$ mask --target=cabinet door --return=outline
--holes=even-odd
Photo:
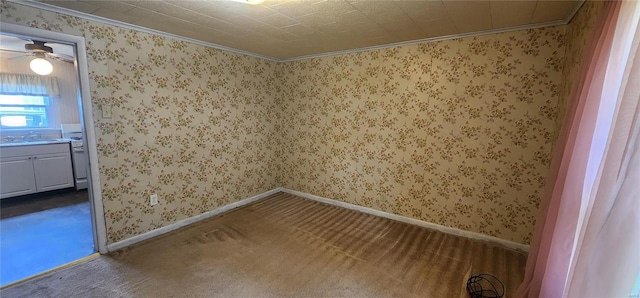
[[[33,155],[33,162],[35,173],[37,189],[39,191],[45,191],[71,187],[75,186],[74,185],[71,159],[69,153],[56,153],[54,154]]]
[[[36,192],[36,185],[34,173],[34,169],[31,156],[23,156],[23,157],[1,158],[0,161],[0,198],[5,198],[28,194]]]

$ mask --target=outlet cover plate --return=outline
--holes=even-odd
[[[102,118],[105,119],[111,119],[112,117],[112,109],[111,105],[103,105],[102,108]]]
[[[152,194],[150,197],[150,205],[153,206],[157,205],[158,203],[158,195],[156,194]]]

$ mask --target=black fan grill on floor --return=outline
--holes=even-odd
[[[504,290],[505,292],[504,284],[496,277],[490,274],[480,274],[478,275],[471,275],[467,282],[466,288],[468,293],[471,298],[500,298],[504,296]],[[498,286],[500,287],[500,291],[498,291]]]

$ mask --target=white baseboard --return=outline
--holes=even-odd
[[[279,187],[237,202],[232,203],[196,216],[181,220],[169,225],[107,245],[108,252],[115,251],[131,245],[166,233],[228,211],[248,204],[259,200],[276,193],[283,192],[320,202],[345,208],[394,220],[410,224],[424,227],[440,231],[444,233],[485,241],[496,243],[505,247],[528,252],[530,246],[483,234],[445,226],[391,213],[318,196],[281,187]]]
[[[164,234],[177,229],[211,217],[236,208],[243,206],[261,199],[276,193],[284,191],[282,187],[279,187],[263,193],[235,202],[190,218],[184,219],[163,227],[140,234],[112,244],[107,244],[107,250],[111,252],[154,237]]]
[[[281,188],[281,191],[287,193],[316,201],[333,205],[370,214],[410,224],[428,228],[440,231],[444,233],[485,241],[496,243],[505,247],[528,252],[530,246],[475,232],[467,231],[455,228],[445,226],[395,214],[390,213],[370,208],[339,201],[318,196],[306,193],[285,188]]]

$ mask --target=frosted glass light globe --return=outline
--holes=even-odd
[[[51,73],[53,69],[53,67],[51,63],[42,58],[35,58],[30,62],[30,66],[31,70],[40,75],[47,75]]]

